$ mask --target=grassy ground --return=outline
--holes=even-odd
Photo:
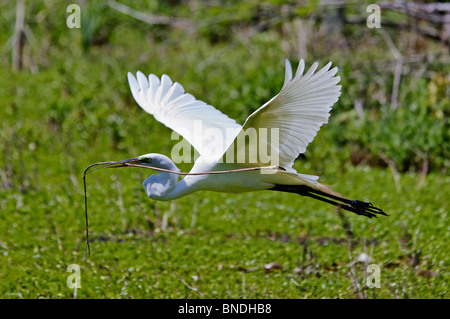
[[[2,3],[0,40],[6,44],[0,48],[0,196],[0,298],[73,298],[75,292],[67,287],[68,264],[81,266],[81,288],[76,292],[79,298],[448,298],[450,256],[447,251],[450,238],[449,210],[450,180],[446,171],[447,163],[445,134],[439,135],[447,120],[440,121],[442,96],[429,78],[402,77],[403,99],[399,108],[406,114],[420,103],[427,111],[423,117],[436,120],[436,139],[427,138],[423,145],[413,137],[429,130],[420,118],[410,117],[404,130],[394,124],[386,126],[378,116],[387,106],[376,104],[365,122],[360,122],[352,105],[361,95],[374,96],[391,89],[389,80],[384,88],[366,86],[367,82],[392,73],[380,67],[375,75],[358,67],[358,63],[383,56],[388,49],[385,45],[359,46],[353,42],[351,51],[325,49],[326,37],[318,32],[307,59],[308,64],[317,59],[322,65],[331,60],[339,66],[343,86],[341,99],[334,108],[329,125],[324,126],[305,154],[294,165],[301,172],[322,176],[321,181],[348,197],[373,202],[391,215],[372,220],[348,213],[341,214],[332,206],[295,195],[268,191],[236,195],[202,192],[169,203],[150,201],[140,185],[150,172],[142,169],[101,170],[88,176],[88,184],[91,254],[84,259],[84,209],[82,172],[90,163],[107,160],[118,160],[151,152],[169,155],[175,142],[170,140],[170,131],[140,109],[133,100],[126,81],[126,72],[140,70],[145,73],[168,74],[189,92],[243,123],[247,115],[278,92],[284,77],[283,64],[286,56],[298,62],[298,57],[286,52],[287,43],[275,28],[249,36],[233,29],[226,41],[210,37],[215,27],[204,28],[194,35],[161,27],[152,28],[107,8],[98,14],[97,29],[68,30],[56,13],[65,14],[65,7],[56,1],[51,7],[38,2],[28,7],[28,20],[34,36],[26,48],[24,71],[11,72],[9,39],[14,23],[14,5]],[[368,139],[369,147],[362,147],[355,152],[369,157],[354,167],[355,138],[370,121],[371,127],[384,133]],[[397,163],[415,163],[399,173],[372,159],[377,151],[400,156]],[[381,288],[366,288],[366,264],[375,264],[381,268]],[[419,156],[409,157],[410,150],[428,150],[432,155],[428,172],[415,169]],[[390,123],[404,122],[391,113]],[[360,262],[365,253],[371,258],[367,263]],[[440,75],[440,63],[431,65]],[[190,166],[184,163],[180,168],[187,171]],[[429,51],[440,52],[431,45]],[[141,8],[153,12],[157,8]]]
[[[433,174],[427,177],[422,190],[415,190],[419,178],[413,174],[401,176],[399,185],[404,189],[399,191],[395,188],[390,171],[349,167],[344,174],[329,175],[327,180],[332,181],[341,192],[364,200],[369,198],[390,213],[390,217],[371,220],[347,213],[343,220],[331,206],[289,194],[266,192],[232,195],[216,193],[198,193],[171,203],[158,203],[149,201],[140,186],[142,172],[122,172],[112,175],[107,171],[90,176],[89,191],[91,253],[84,261],[83,206],[81,190],[65,185],[25,195],[7,193],[0,202],[2,213],[1,234],[2,296],[6,298],[70,298],[74,292],[66,286],[68,264],[80,264],[82,288],[78,290],[78,298],[299,298],[349,298],[365,296],[369,298],[446,298],[449,283],[447,242],[450,232],[447,222],[446,196],[443,191],[449,181]],[[364,289],[364,263],[351,263],[365,251],[381,269],[381,288]]]

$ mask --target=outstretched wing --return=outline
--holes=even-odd
[[[183,87],[177,82],[173,83],[171,79],[166,74],[162,75],[161,80],[153,74],[150,74],[148,78],[141,72],[137,72],[136,77],[129,72],[128,77],[129,84],[134,98],[141,108],[148,113],[153,115],[155,119],[162,123],[176,132],[184,138],[199,152],[201,156],[213,157],[219,155],[220,157],[230,145],[242,127],[233,120],[212,106],[200,100],[196,100],[194,96],[185,92]]]
[[[277,157],[278,165],[288,169],[292,167],[294,161],[300,154],[305,152],[307,146],[314,138],[322,125],[328,122],[329,113],[334,103],[339,99],[341,86],[336,84],[340,81],[340,76],[335,76],[337,72],[337,67],[330,70],[331,62],[316,73],[318,62],[314,63],[308,71],[303,75],[305,64],[302,58],[294,78],[292,78],[292,69],[290,63],[286,60],[285,82],[280,92],[273,98],[249,116],[244,124],[243,128],[227,152],[231,151],[232,154],[247,154],[257,148],[258,154],[257,164],[268,164],[261,160],[261,145],[266,145],[271,158]],[[258,146],[252,145],[251,138],[246,139],[242,137],[252,130],[257,132]],[[243,143],[244,139],[249,141]]]

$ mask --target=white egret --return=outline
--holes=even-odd
[[[295,159],[306,150],[307,145],[313,140],[321,126],[328,122],[329,112],[340,95],[340,77],[336,76],[337,68],[330,69],[331,62],[317,72],[318,62],[314,63],[305,74],[305,63],[301,59],[294,78],[290,63],[286,59],[285,68],[285,79],[281,91],[273,98],[250,115],[242,126],[210,105],[196,99],[190,94],[186,93],[180,83],[174,82],[165,73],[160,79],[151,73],[147,78],[142,72],[137,72],[136,77],[128,72],[128,79],[133,97],[142,109],[153,116],[157,120],[183,136],[200,154],[189,174],[179,181],[179,170],[172,160],[166,156],[152,153],[117,162],[105,162],[108,167],[141,166],[158,168],[164,171],[149,177],[142,183],[149,198],[164,201],[173,200],[197,191],[205,190],[232,193],[266,190],[283,191],[311,197],[340,207],[351,212],[371,218],[378,214],[387,215],[380,209],[375,207],[370,203],[344,198],[318,182],[318,176],[300,174],[292,167]],[[262,170],[251,170],[255,167],[267,168],[271,163],[263,162],[259,155],[254,162],[246,161],[237,162],[238,154],[248,155],[250,148],[257,150],[263,146],[270,148],[277,157],[276,170],[264,175]],[[254,128],[259,143],[245,139],[245,132]],[[262,134],[262,129],[276,129],[276,141]],[[213,129],[221,133],[222,138],[217,141],[217,134],[212,138],[207,129]],[[231,161],[226,157],[227,151],[232,151]],[[208,173],[217,171],[229,173],[214,174]]]

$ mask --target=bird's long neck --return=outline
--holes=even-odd
[[[157,200],[166,201],[176,199],[189,194],[197,190],[192,179],[186,178],[178,182],[179,176],[181,175],[167,172],[159,172],[159,174],[152,175],[143,182],[144,188],[149,198]],[[168,158],[164,157],[162,161],[155,161],[154,167],[157,167],[173,171],[180,172],[176,165]]]
[[[186,178],[176,183],[175,187],[165,194],[163,198],[159,199],[162,200],[172,200],[185,196],[194,192],[197,190],[194,186],[195,185],[190,185],[189,180],[191,180]]]
[[[186,178],[178,182],[178,176],[177,174],[162,172],[157,175],[153,175],[146,179],[143,184],[145,190],[149,198],[162,201],[167,201],[176,199],[182,197],[191,193],[197,190],[196,186],[191,184],[191,179]]]

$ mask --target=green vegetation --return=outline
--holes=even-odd
[[[66,286],[68,264],[81,265],[81,286],[78,298],[448,298],[450,257],[447,250],[450,237],[449,209],[450,181],[447,171],[450,165],[449,115],[450,111],[448,47],[413,33],[409,30],[369,29],[363,24],[346,24],[331,34],[324,18],[327,10],[312,5],[294,9],[277,1],[227,2],[224,8],[195,2],[130,1],[126,5],[142,12],[185,18],[199,26],[195,29],[147,24],[119,12],[101,1],[82,7],[82,29],[67,29],[66,3],[58,1],[26,2],[26,36],[22,71],[12,71],[11,61],[16,2],[0,3],[0,221],[0,298],[73,298],[73,291]],[[298,63],[297,31],[306,35],[306,63],[334,61],[341,77],[342,95],[329,120],[294,167],[299,171],[322,176],[320,180],[346,196],[375,203],[391,215],[373,220],[346,213],[342,216],[332,206],[303,197],[269,191],[235,195],[200,192],[170,203],[149,201],[140,183],[152,172],[136,168],[99,171],[87,176],[91,247],[91,254],[84,259],[84,209],[82,172],[91,162],[118,160],[154,151],[168,156],[176,142],[170,140],[171,131],[140,109],[132,98],[126,78],[127,71],[169,75],[184,86],[185,90],[242,123],[248,115],[278,92],[284,79],[284,58]],[[381,269],[381,289],[365,287],[363,262],[352,262],[366,252]],[[390,37],[404,58],[396,108],[391,102],[396,61],[384,37]],[[365,7],[349,6],[350,14],[366,17]],[[295,30],[297,16],[301,17],[302,28]],[[397,21],[402,20],[398,13],[388,12]],[[181,164],[183,172],[191,165]]]

